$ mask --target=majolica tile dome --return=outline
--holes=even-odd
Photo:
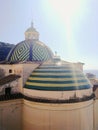
[[[26,83],[24,87],[25,91],[26,93],[27,91],[27,95],[32,96],[47,98],[60,99],[66,99],[78,97],[82,98],[85,96],[91,96],[92,94],[92,87],[90,83],[81,70],[78,68],[72,63],[66,62],[56,58],[52,59],[54,60],[48,61],[44,63],[32,72]]]
[[[33,26],[33,23],[31,23],[31,27],[26,30],[25,35],[25,40],[17,44],[10,52],[6,60],[9,62],[13,62],[28,61],[44,61],[48,60],[52,58],[53,54],[49,47],[48,47],[43,43],[39,41],[39,34]]]

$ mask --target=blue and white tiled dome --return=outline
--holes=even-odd
[[[45,61],[51,59],[52,59],[53,55],[53,54],[49,47],[48,47],[43,43],[39,41],[39,34],[33,26],[33,23],[31,23],[31,27],[26,30],[25,33],[25,40],[19,43],[10,51],[9,55],[8,55],[6,60],[9,62],[14,62],[12,63],[23,61]]]
[[[12,62],[28,61],[45,61],[51,59],[53,55],[52,51],[44,44],[41,42],[36,40],[32,40],[28,39],[28,40],[23,41],[18,44],[12,49],[7,58],[7,61]]]

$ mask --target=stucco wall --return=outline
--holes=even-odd
[[[22,85],[23,87],[22,82],[22,67],[23,68],[21,64],[7,65],[6,64],[2,65],[4,64],[0,65],[0,68],[4,70],[5,72],[5,76],[12,74],[20,75],[21,77],[21,78],[17,79],[17,81],[16,82],[12,82],[4,85],[1,87],[5,87],[9,85],[10,83],[10,86],[13,86],[15,91],[15,86],[18,92],[19,90],[21,93],[22,90]],[[9,70],[12,70],[12,73],[9,73]]]
[[[0,65],[0,68],[4,70],[5,72],[5,74],[6,76],[12,74],[20,75],[22,77],[17,80],[17,84],[15,84],[15,82],[10,83],[10,85],[14,86],[14,90],[17,89],[18,91],[23,93],[23,87],[27,79],[33,70],[41,64],[39,63],[34,63],[36,62],[32,63],[28,63],[22,64],[24,63],[9,65],[11,64],[7,65],[6,64],[2,65],[4,64]],[[12,73],[9,73],[9,70],[12,70]],[[3,86],[1,87],[6,87],[7,85],[7,84]],[[2,91],[1,89],[0,92]]]
[[[23,113],[23,130],[93,130],[93,100],[79,103],[67,104],[50,104],[36,103],[24,100]]]
[[[98,130],[98,100],[97,98],[94,102],[94,127],[95,125],[94,130]]]
[[[18,100],[20,99],[16,100],[12,100],[4,101],[0,101],[0,130],[22,130],[22,100]]]
[[[30,63],[23,64],[23,87],[25,83],[29,76],[35,68],[36,68],[41,64],[39,63],[34,63],[36,62],[32,63],[34,64]]]
[[[24,88],[24,94],[27,96],[32,97],[36,96],[35,97],[47,98],[60,99],[67,99],[74,98],[74,94],[75,95],[78,97],[82,98],[84,95],[89,96],[92,94],[92,89],[93,88],[84,90],[70,91],[42,91],[38,90],[28,89]]]

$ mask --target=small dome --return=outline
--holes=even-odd
[[[12,63],[23,61],[45,61],[51,59],[53,55],[52,51],[43,43],[37,40],[26,40],[24,41],[23,41],[17,44],[10,52],[6,60],[9,62],[14,62]]]
[[[91,88],[91,84],[90,83],[83,73],[82,71],[81,71],[77,68],[76,68],[74,64],[67,62],[61,61],[61,60],[57,58],[52,61],[48,61],[44,63],[32,72],[32,73],[28,79],[24,87],[25,88],[37,90],[48,91],[67,91],[82,90],[86,90]]]
[[[34,31],[38,33],[34,27],[32,26],[28,28],[25,32],[30,32]]]
[[[25,38],[26,40],[31,39],[33,39],[38,40],[39,38],[39,34],[33,26],[33,21],[31,24],[31,28],[30,26],[25,32]]]

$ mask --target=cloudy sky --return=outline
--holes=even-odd
[[[33,19],[34,26],[40,34],[40,41],[44,42],[45,44],[51,48],[53,52],[57,52],[61,57],[63,59],[67,61],[77,62],[81,62],[85,63],[85,69],[98,69],[98,0],[0,0],[0,41],[10,43],[16,44],[24,40],[24,33],[27,28],[30,27],[31,22]]]

